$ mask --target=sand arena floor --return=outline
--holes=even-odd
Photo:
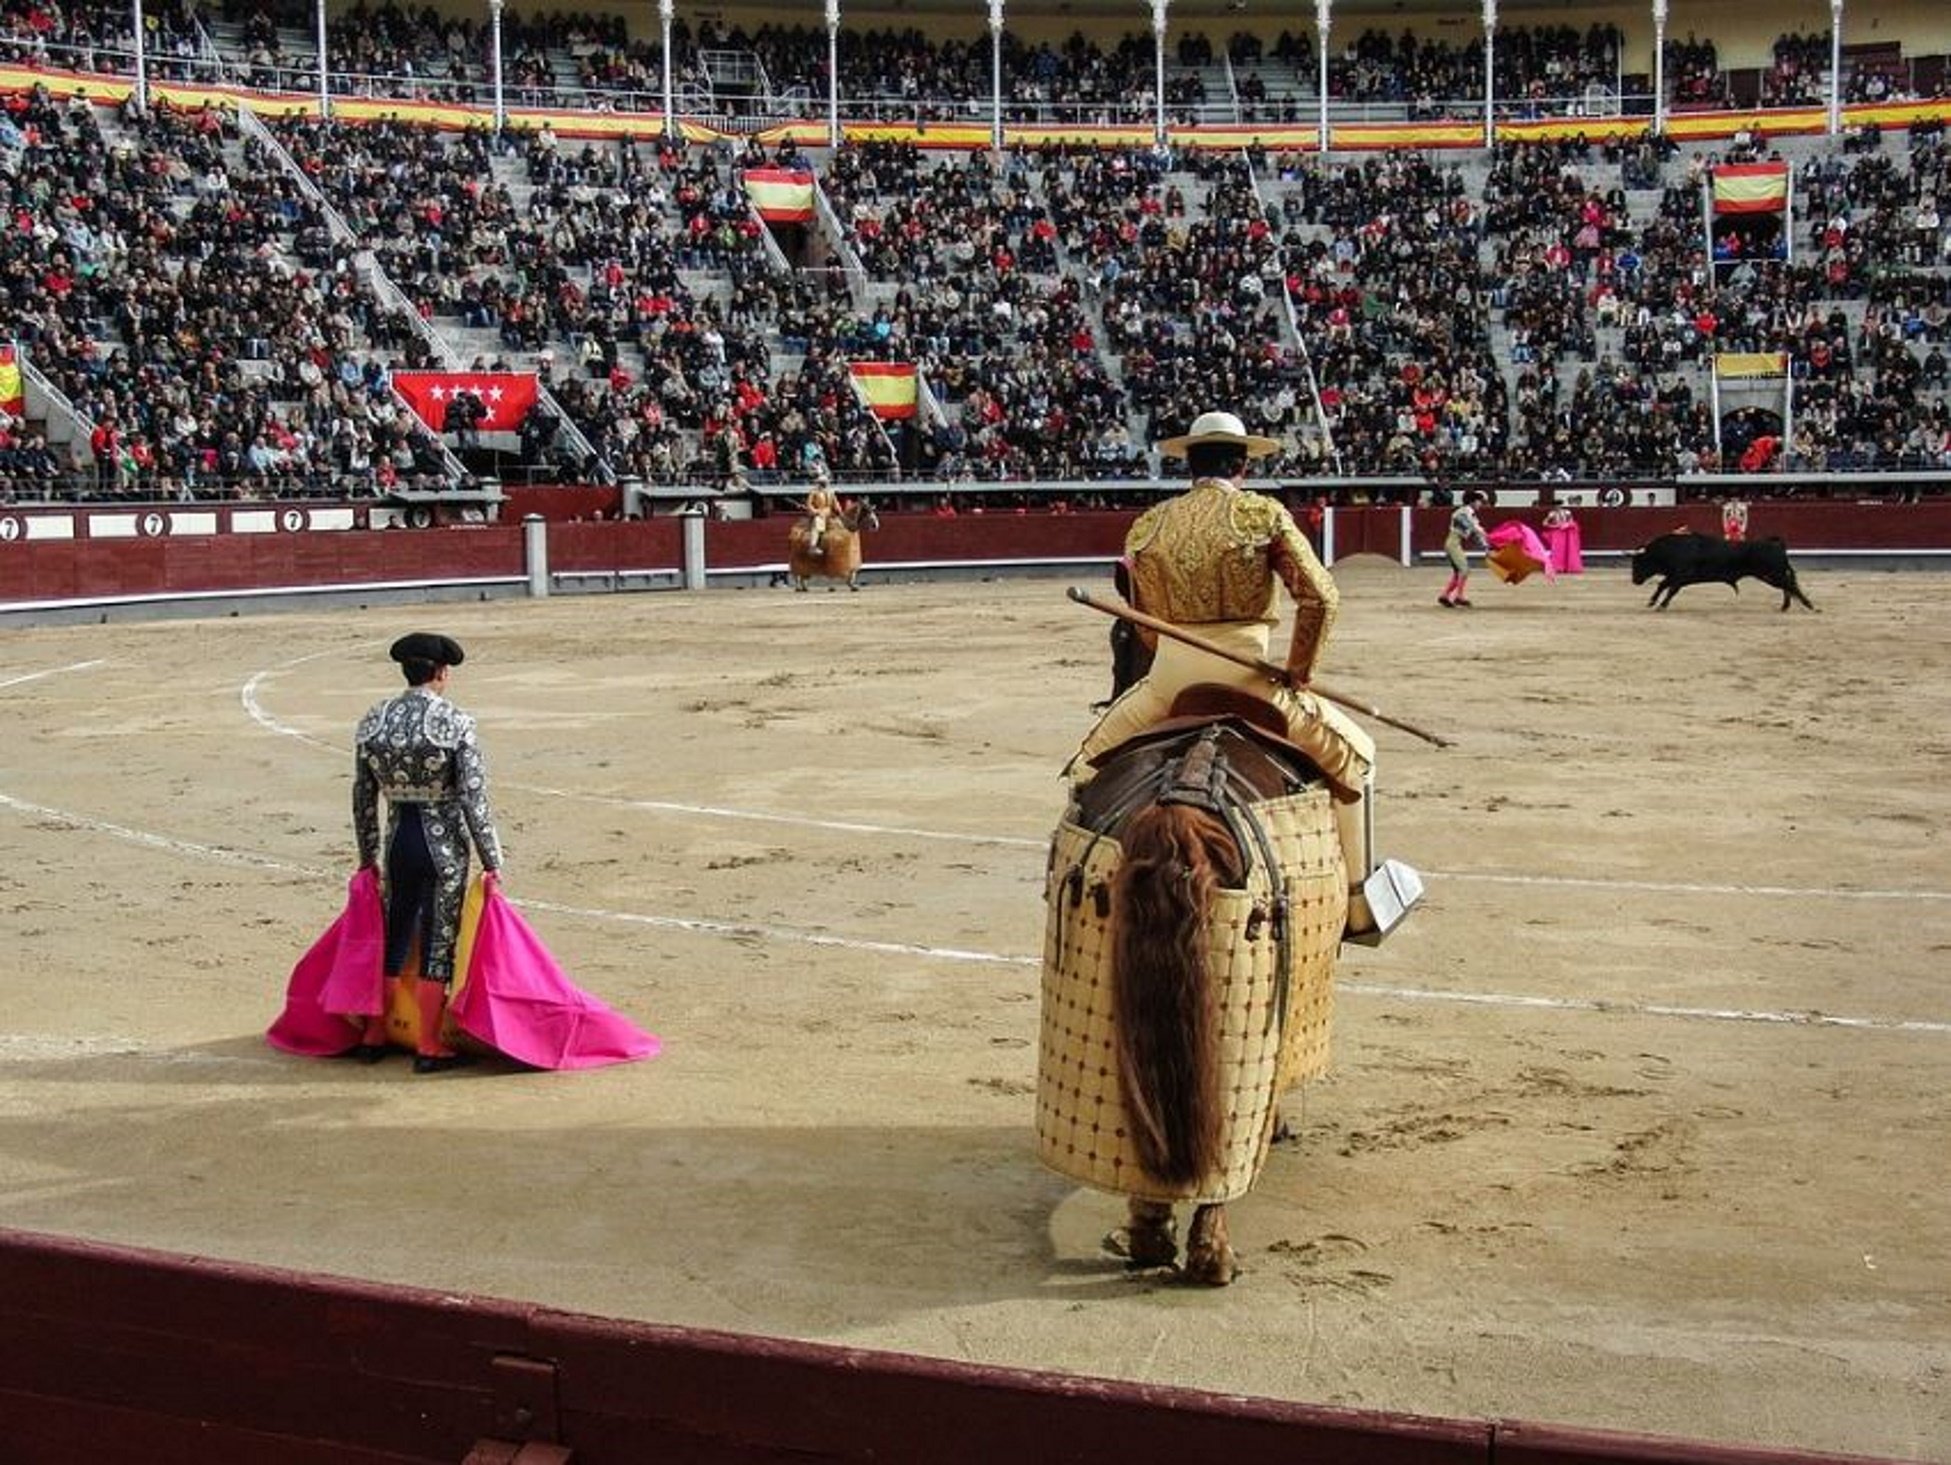
[[[1430,899],[1398,938],[1342,962],[1334,1071],[1289,1106],[1299,1128],[1231,1218],[1247,1274],[1218,1294],[1125,1273],[1097,1249],[1122,1207],[1038,1169],[1031,1146],[1043,855],[1064,761],[1107,683],[1106,619],[1064,602],[1060,580],[871,586],[860,594],[719,591],[10,631],[0,649],[0,1225],[633,1317],[1304,1400],[1947,1460],[1951,1428],[1951,576],[1808,573],[1820,614],[1777,615],[1770,592],[1694,588],[1657,616],[1617,568],[1551,587],[1476,581],[1476,611],[1438,610],[1435,578],[1366,559],[1341,567],[1345,611],[1322,677],[1458,741],[1442,751],[1382,729],[1382,844],[1427,872]],[[455,634],[470,652],[453,694],[480,717],[511,864],[507,889],[582,983],[665,1038],[656,1061],[574,1076],[477,1069],[436,1078],[282,1057],[261,1042],[293,960],[338,909],[349,864],[349,735],[359,711],[395,686],[386,642],[421,626]]]

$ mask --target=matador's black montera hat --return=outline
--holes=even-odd
[[[415,661],[427,662],[437,666],[458,666],[464,662],[464,649],[451,638],[437,633],[415,632],[401,637],[392,644],[389,654],[394,661],[403,664]]]

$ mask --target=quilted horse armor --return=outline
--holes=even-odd
[[[1348,890],[1328,786],[1300,749],[1236,716],[1164,723],[1104,754],[1094,779],[1078,787],[1052,839],[1048,863],[1036,1128],[1039,1156],[1052,1170],[1097,1189],[1153,1201],[1225,1202],[1249,1191],[1265,1160],[1284,1090],[1324,1070],[1329,1052],[1332,975],[1346,917]],[[1189,1184],[1173,1186],[1146,1172],[1128,1133],[1120,1083],[1114,974],[1113,885],[1122,855],[1118,830],[1134,812],[1153,803],[1190,803],[1220,818],[1238,846],[1244,877],[1216,893],[1207,929],[1207,977],[1213,983],[1223,1116],[1219,1167]]]

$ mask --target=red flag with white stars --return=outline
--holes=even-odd
[[[517,431],[538,396],[537,377],[532,373],[507,373],[451,371],[394,371],[392,385],[422,422],[437,433],[444,429],[448,404],[460,392],[473,392],[487,410],[476,426],[481,431]]]

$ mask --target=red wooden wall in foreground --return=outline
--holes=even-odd
[[[1848,1460],[1488,1421],[1443,1420],[1277,1402],[589,1317],[513,1302],[435,1294],[0,1230],[0,1455],[11,1465],[461,1465],[819,1465],[823,1462],[936,1465],[1100,1463],[1112,1465],[1274,1465],[1785,1465]]]

